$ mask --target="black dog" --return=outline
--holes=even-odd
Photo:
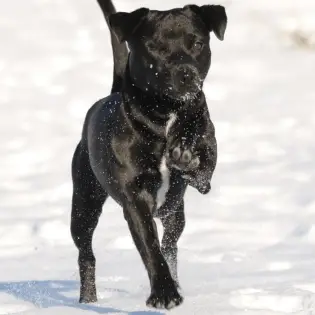
[[[115,9],[110,0],[98,0],[110,28],[114,57],[114,81],[111,95],[99,101],[88,111],[84,125],[81,140],[74,153],[72,165],[73,189],[71,233],[79,252],[79,266],[81,281],[80,302],[93,302],[97,300],[95,282],[95,259],[92,249],[92,237],[106,198],[110,195],[122,208],[134,241],[148,273],[151,286],[151,294],[146,302],[148,306],[169,309],[182,303],[183,299],[178,292],[177,263],[177,242],[184,228],[184,195],[188,184],[204,193],[210,191],[210,180],[216,165],[217,153],[214,128],[209,115],[202,86],[210,66],[211,54],[209,44],[209,35],[212,30],[219,39],[223,40],[227,22],[225,10],[222,6],[210,5],[201,6],[191,5],[167,11],[151,11],[143,7],[130,13],[115,13]],[[160,246],[153,217],[160,217],[164,228],[164,235]],[[126,40],[130,50],[128,54]]]

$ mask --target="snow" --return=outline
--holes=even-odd
[[[185,300],[182,306],[173,310],[171,314],[190,315],[315,315],[315,170],[314,166],[315,100],[315,18],[315,0],[224,0],[215,2],[226,5],[229,21],[225,41],[220,42],[213,36],[211,40],[213,54],[212,67],[205,85],[210,110],[216,129],[219,157],[210,195],[203,196],[191,188],[185,198],[187,225],[179,244],[179,275]],[[77,304],[79,284],[77,253],[70,236],[69,227],[71,194],[70,165],[72,154],[79,138],[85,113],[92,104],[109,92],[112,78],[112,60],[109,35],[96,1],[72,0],[11,0],[0,4],[0,138],[0,314],[51,315],[109,314],[162,315],[167,311],[147,309],[144,302],[149,294],[149,284],[146,273],[133,244],[121,210],[112,200],[108,200],[95,235],[94,247],[97,260],[97,282],[99,301],[92,305]],[[156,10],[188,4],[183,1],[116,0],[117,9],[129,11],[144,5]]]

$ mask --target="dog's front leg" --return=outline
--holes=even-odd
[[[198,156],[199,165],[193,170],[188,170],[188,172],[184,172],[183,178],[186,178],[191,186],[196,188],[200,193],[205,194],[211,190],[211,186],[210,182],[216,166],[217,158],[216,140],[215,137],[211,137],[208,141],[203,143],[197,147],[195,151],[193,152],[192,156]]]
[[[215,137],[212,137],[206,141],[198,141],[197,143],[193,143],[193,141],[187,141],[188,137],[186,136],[179,136],[173,141],[169,147],[167,157],[167,162],[169,166],[182,172],[182,177],[188,181],[188,184],[194,187],[203,194],[205,194],[209,192],[211,188],[210,182],[216,165],[217,158],[216,141]]]
[[[171,274],[173,278],[176,282],[179,287],[178,275],[177,262],[177,258],[178,248],[177,243],[184,229],[185,225],[184,203],[183,201],[166,216],[161,218],[161,220],[164,230],[161,249],[170,269]]]
[[[151,307],[170,309],[182,303],[183,299],[180,295],[177,290],[176,284],[172,278],[168,265],[161,252],[159,241],[154,225],[152,213],[154,205],[151,197],[138,195],[131,198],[124,204],[124,214],[126,219],[135,244],[140,254],[148,273],[151,285],[151,294],[147,301],[147,305]]]
[[[217,145],[213,123],[211,121],[206,109],[205,111],[190,115],[187,119],[179,120],[178,124],[174,126],[171,135],[168,139],[167,144],[167,163],[169,166],[181,171],[183,176],[188,182],[188,184],[196,188],[200,192],[204,194],[210,191],[211,187],[210,183],[217,161]]]

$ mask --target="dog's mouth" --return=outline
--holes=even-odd
[[[175,86],[169,86],[166,92],[166,94],[170,97],[180,101],[187,101],[191,100],[196,99],[199,94],[202,90],[202,82],[197,81],[193,83],[195,84],[189,84],[191,85],[187,86],[181,84],[174,87]]]
[[[196,99],[198,95],[198,92],[202,91],[200,89],[199,91],[194,93],[188,92],[187,92],[183,95],[179,97],[180,100],[185,102],[191,100]]]

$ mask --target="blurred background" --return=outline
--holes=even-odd
[[[187,226],[180,243],[180,279],[186,299],[183,307],[174,310],[173,314],[224,315],[248,314],[252,315],[315,314],[315,141],[315,0],[223,0],[214,2],[225,6],[229,20],[225,40],[221,42],[211,36],[212,66],[204,87],[218,142],[218,163],[210,195],[202,196],[190,187],[186,197]],[[112,56],[108,30],[96,0],[2,0],[0,4],[0,275],[0,314],[55,314],[57,309],[64,314],[165,314],[161,312],[147,313],[144,302],[149,292],[147,276],[132,242],[120,208],[112,200],[108,200],[95,235],[95,251],[97,259],[97,282],[100,299],[98,304],[91,306],[77,305],[78,291],[77,253],[70,236],[69,225],[72,188],[70,174],[70,164],[74,149],[79,140],[85,114],[92,104],[109,93],[112,79]],[[189,4],[210,4],[204,1],[114,0],[117,10],[130,11],[142,6],[164,10]]]

